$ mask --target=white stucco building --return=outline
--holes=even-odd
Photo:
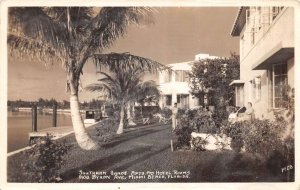
[[[198,98],[194,97],[190,94],[189,79],[189,75],[188,73],[192,70],[192,66],[195,61],[203,59],[212,59],[217,57],[206,54],[198,54],[195,56],[195,60],[186,62],[168,64],[167,66],[172,67],[172,72],[168,72],[164,71],[159,73],[159,88],[161,92],[161,97],[159,103],[160,107],[171,107],[176,102],[179,108],[194,108],[199,107],[199,102]]]
[[[231,35],[240,38],[240,80],[234,81],[230,84],[235,86],[235,102],[237,106],[242,106],[249,102],[253,103],[256,118],[272,118],[275,110],[284,109],[289,85],[292,89],[294,86],[294,12],[293,7],[241,7],[234,22]]]

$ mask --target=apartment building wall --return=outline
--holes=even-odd
[[[192,68],[194,61],[190,61],[186,62],[169,64],[167,65],[172,68],[172,72],[163,71],[159,73],[159,88],[161,92],[161,97],[159,103],[160,107],[170,107],[174,105],[174,103],[177,103],[179,108],[195,108],[199,107],[199,102],[198,98],[195,97],[190,94],[190,90],[188,73],[192,71]],[[208,54],[198,54],[196,55],[195,56],[195,61],[208,58],[216,58],[218,57],[212,56]],[[179,80],[176,77],[177,74],[181,75],[180,72],[186,72],[185,77],[184,77]],[[171,101],[167,101],[166,98],[171,98]],[[165,103],[168,102],[169,104]]]
[[[243,90],[244,98],[244,104],[250,101],[253,105],[257,118],[273,118],[273,111],[276,107],[274,102],[276,85],[274,82],[278,80],[279,77],[274,72],[274,68],[278,68],[280,67],[275,65],[287,64],[287,82],[290,87],[294,87],[294,57],[293,53],[294,45],[294,12],[293,8],[287,7],[252,7],[243,9],[247,9],[245,17],[246,21],[243,27],[238,34],[240,38],[240,80],[244,81],[244,86]]]

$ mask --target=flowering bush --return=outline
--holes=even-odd
[[[160,113],[163,117],[168,118],[170,118],[172,114],[172,110],[166,107],[162,108],[164,109],[161,109]]]
[[[177,137],[178,145],[179,147],[190,146],[191,140],[191,134],[192,132],[205,133],[211,133],[213,134],[217,132],[217,129],[214,121],[213,120],[211,112],[198,109],[199,110],[185,110],[184,114],[181,115],[178,119],[178,124],[175,130],[175,133]]]
[[[59,177],[58,171],[64,163],[63,155],[66,154],[70,147],[60,142],[51,140],[51,136],[47,136],[41,138],[36,141],[36,145],[31,149],[24,152],[25,156],[29,159],[23,164],[22,163],[22,168],[26,171],[27,175],[26,174],[27,180],[25,181],[34,182],[56,182]]]

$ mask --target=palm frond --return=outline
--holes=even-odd
[[[30,38],[26,36],[19,35],[12,33],[11,32],[8,36],[8,41],[7,39],[10,54],[12,55],[15,53],[22,57],[24,56],[28,56],[32,58],[34,58],[34,57],[43,62],[47,65],[55,62],[60,61],[62,65],[64,65],[66,56],[65,52],[52,47],[52,46],[47,43],[43,43],[42,41],[38,41]]]
[[[101,69],[104,67],[108,68],[109,70],[113,72],[118,72],[116,71],[120,70],[123,72],[134,71],[156,73],[159,71],[164,70],[170,70],[170,68],[164,65],[163,65],[156,61],[127,53],[111,53],[107,54],[94,54],[93,59],[94,63]]]
[[[88,42],[89,43],[89,47],[94,48],[98,48],[101,50],[109,46],[119,37],[123,36],[126,32],[128,25],[133,24],[140,24],[146,20],[151,23],[152,13],[151,15],[152,9],[148,7],[105,7],[100,9],[99,13],[97,14],[89,26],[92,32]]]
[[[62,42],[66,42],[66,34],[67,36],[66,28],[60,23],[55,22],[51,16],[46,13],[44,7],[13,7],[9,9],[9,32],[26,36],[29,38],[41,41],[51,44],[54,48],[58,48],[62,46]]]
[[[91,84],[85,87],[84,89],[91,92],[101,92],[110,88],[105,87],[107,86],[101,83],[94,83],[92,84]]]

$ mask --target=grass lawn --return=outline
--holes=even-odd
[[[207,151],[199,152],[187,150],[171,152],[170,146],[171,130],[171,125],[160,125],[152,124],[152,125],[137,127],[126,130],[124,134],[116,136],[109,142],[102,142],[102,149],[95,151],[85,151],[80,149],[75,140],[74,135],[70,135],[60,140],[65,140],[67,144],[71,145],[71,150],[63,157],[67,160],[59,172],[63,180],[60,182],[94,182],[98,183],[111,182],[252,182],[263,181],[267,182],[280,181],[287,181],[292,179],[287,179],[287,173],[281,173],[281,167],[279,166],[270,170],[267,165],[259,162],[253,157],[247,153],[236,153],[232,151]],[[174,170],[181,172],[189,172],[188,178],[160,178],[150,179],[146,178],[138,179],[112,179],[79,179],[79,170],[86,172],[92,171],[97,172],[104,171],[108,173],[112,171],[121,172],[127,172],[129,175],[132,171],[139,172],[174,172]],[[21,165],[25,158],[21,153],[8,158],[8,182],[24,182],[24,175],[26,175],[26,171],[22,171]],[[89,127],[90,134],[96,134],[95,127]],[[97,135],[93,135],[93,138],[97,139]]]

